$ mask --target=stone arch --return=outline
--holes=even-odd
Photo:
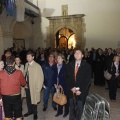
[[[28,22],[27,21],[21,22],[19,22],[13,21],[11,25],[11,28],[13,32],[13,43],[16,49],[19,49],[17,48],[22,49],[24,47],[28,48],[32,45],[30,45],[31,42],[32,30],[30,30],[30,27]]]
[[[57,32],[58,31],[62,28],[65,28],[63,27],[70,29],[75,33],[76,37],[76,45],[77,49],[78,47],[83,49],[84,47],[85,40],[84,39],[84,33],[82,24],[83,22],[82,17],[84,17],[84,14],[77,14],[79,15],[75,15],[61,16],[47,17],[50,21],[49,27],[48,38],[47,46],[49,46],[54,47],[55,45],[54,38],[55,40],[55,35]]]
[[[63,26],[56,27],[54,31],[54,36],[57,32],[58,31],[63,28],[65,27],[72,30],[76,35],[77,35],[77,31],[75,27],[74,29],[74,27],[69,25],[70,26],[66,25],[61,25]],[[77,37],[77,36],[76,36],[76,37]]]

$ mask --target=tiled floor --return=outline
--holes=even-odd
[[[96,93],[100,95],[106,99],[110,104],[111,112],[110,111],[111,115],[110,113],[111,117],[111,120],[120,120],[120,88],[118,88],[117,95],[117,100],[115,102],[111,102],[109,99],[108,92],[109,91],[105,89],[105,85],[104,87],[91,85],[90,92],[91,93]],[[42,111],[43,107],[43,102],[41,97],[41,102],[38,106],[38,120],[69,120],[67,115],[67,117],[66,118],[61,117],[63,116],[56,117],[58,118],[54,117],[56,113],[51,106],[51,97],[50,95],[49,104],[47,111],[45,112]],[[23,105],[23,114],[27,112],[26,101],[27,100],[24,100]],[[23,119],[25,120],[33,120],[33,115],[30,116],[26,118]]]

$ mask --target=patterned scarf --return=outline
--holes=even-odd
[[[6,72],[10,75],[14,73],[16,70],[14,66],[6,66],[5,68]]]

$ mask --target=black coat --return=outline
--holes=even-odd
[[[67,88],[65,78],[65,69],[66,65],[67,64],[63,63],[62,68],[60,70],[59,75],[58,72],[57,64],[55,64],[53,68],[54,74],[53,79],[54,77],[54,84],[57,84],[57,76],[59,80],[59,85],[61,85],[64,91],[65,95],[67,95]]]
[[[75,66],[75,61],[72,62],[67,64],[66,69],[65,75],[66,79],[66,83],[68,88],[68,96],[69,98],[73,98],[73,94],[71,90],[73,87],[79,87],[81,92],[80,96],[78,96],[78,99],[82,101],[85,101],[86,97],[87,96],[90,84],[91,76],[91,68],[89,64],[85,61],[82,60],[78,71],[76,77],[76,81],[74,76]]]

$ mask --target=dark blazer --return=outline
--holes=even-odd
[[[73,98],[73,94],[71,90],[73,87],[79,87],[81,92],[80,96],[78,96],[78,99],[82,101],[85,101],[86,97],[87,96],[90,84],[91,76],[91,68],[89,64],[85,61],[84,62],[82,59],[81,64],[77,73],[76,78],[76,82],[75,79],[74,75],[75,67],[75,61],[72,62],[67,64],[65,75],[66,75],[66,82],[68,90],[68,96],[69,98]]]
[[[116,78],[115,74],[116,72],[116,68],[114,64],[114,62],[112,62],[111,65],[108,66],[108,69],[107,69],[110,74],[112,74],[111,80],[115,80]],[[118,73],[120,73],[120,62],[119,64],[118,71],[119,69]]]
[[[57,64],[55,64],[53,69],[54,71],[54,84],[57,84],[57,76],[59,80],[59,86],[60,84],[63,88],[65,94],[67,94],[67,87],[65,77],[65,70],[66,64],[64,62],[60,71],[58,75],[58,73]]]

